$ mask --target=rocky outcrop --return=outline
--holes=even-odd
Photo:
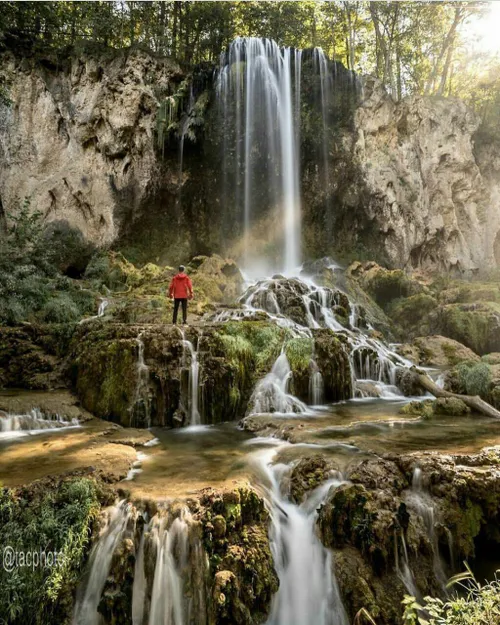
[[[482,558],[486,545],[498,544],[497,526],[500,495],[498,475],[499,453],[496,448],[471,456],[441,456],[430,453],[396,457],[387,455],[380,459],[366,460],[350,470],[347,483],[331,491],[319,513],[318,526],[322,542],[333,549],[337,577],[344,601],[351,617],[363,606],[378,622],[388,624],[401,623],[401,602],[405,593],[443,595],[443,581],[467,558]]]
[[[4,210],[13,211],[29,197],[33,207],[42,212],[48,221],[64,221],[84,234],[86,238],[99,245],[113,242],[129,214],[137,211],[155,183],[156,163],[154,133],[158,102],[155,92],[167,92],[172,83],[180,80],[180,70],[176,64],[139,51],[97,56],[70,57],[61,69],[43,58],[39,62],[3,54],[2,73],[5,77],[11,105],[2,104],[1,125],[0,194]]]
[[[351,218],[345,213],[344,222],[367,246],[378,247],[391,265],[410,268],[421,267],[435,269],[475,270],[497,265],[500,222],[498,172],[498,157],[491,147],[475,143],[474,136],[480,121],[459,99],[413,96],[396,103],[381,88],[376,80],[365,79],[364,98],[355,114],[354,157],[366,186],[352,185],[352,195],[345,209],[351,209]]]
[[[63,370],[62,358],[71,338],[74,328],[74,324],[57,324],[42,326],[33,326],[29,323],[19,327],[0,327],[0,388],[21,388],[37,390],[60,388],[67,385]]]

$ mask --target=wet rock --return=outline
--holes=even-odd
[[[310,491],[316,488],[325,481],[332,477],[333,474],[338,471],[338,466],[332,461],[323,456],[315,456],[301,459],[293,468],[290,477],[290,492],[292,500],[299,505],[304,499],[306,494]]]
[[[265,621],[269,613],[272,596],[277,591],[278,581],[272,559],[267,531],[269,522],[269,518],[262,499],[252,489],[242,489],[220,493],[207,489],[202,496],[199,516],[202,527],[204,544],[210,563],[211,589],[210,594],[213,599],[209,622],[215,624],[256,625]],[[226,521],[226,531],[224,535],[216,535],[216,526],[222,526],[221,516]]]
[[[347,350],[347,345],[342,335],[329,330],[317,330],[313,332],[314,340],[314,356],[319,369],[323,378],[325,398],[325,402],[332,402],[344,400],[353,396],[352,382],[349,358]]]

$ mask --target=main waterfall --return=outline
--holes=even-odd
[[[257,256],[262,254],[255,247],[257,237],[262,238],[262,231],[257,232],[257,228],[265,228],[265,245],[278,255],[272,259],[285,273],[299,267],[301,256],[301,220],[298,147],[300,108],[301,51],[288,48],[280,48],[273,40],[253,38],[237,38],[222,57],[218,81],[218,96],[223,118],[224,146],[224,196],[232,179],[237,207],[242,213],[244,228],[243,240],[239,253],[245,267],[262,271],[262,267],[256,267]],[[271,209],[264,223],[257,223],[257,214],[263,203]]]

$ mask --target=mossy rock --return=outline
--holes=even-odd
[[[473,350],[477,354],[482,355],[491,352],[500,351],[500,309],[498,305],[487,303],[479,303],[477,304],[452,304],[440,307],[430,316],[429,321],[431,331],[456,340]]]
[[[349,267],[349,274],[357,279],[365,291],[386,311],[394,300],[398,300],[402,298],[407,298],[421,293],[425,290],[422,284],[408,275],[402,270],[389,270],[373,262],[355,263]]]
[[[428,315],[437,308],[438,304],[437,300],[431,295],[426,293],[420,293],[409,297],[401,299],[394,300],[390,305],[387,312],[390,317],[402,330],[403,336],[408,336],[408,331],[419,332],[425,327]]]
[[[469,414],[471,411],[469,407],[459,398],[450,397],[448,398],[438,398],[433,403],[433,410],[434,414],[439,415],[459,416]]]

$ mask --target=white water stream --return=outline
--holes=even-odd
[[[268,483],[267,492],[267,502],[270,510],[272,527],[270,536],[272,552],[280,583],[279,589],[273,600],[270,616],[266,625],[315,625],[348,625],[348,621],[334,573],[331,552],[322,545],[316,534],[317,509],[326,496],[329,490],[341,484],[342,480],[340,475],[328,481],[309,494],[305,502],[299,506],[292,503],[282,492],[283,478],[291,468],[283,464],[271,464],[277,449],[259,451],[255,457]]]

